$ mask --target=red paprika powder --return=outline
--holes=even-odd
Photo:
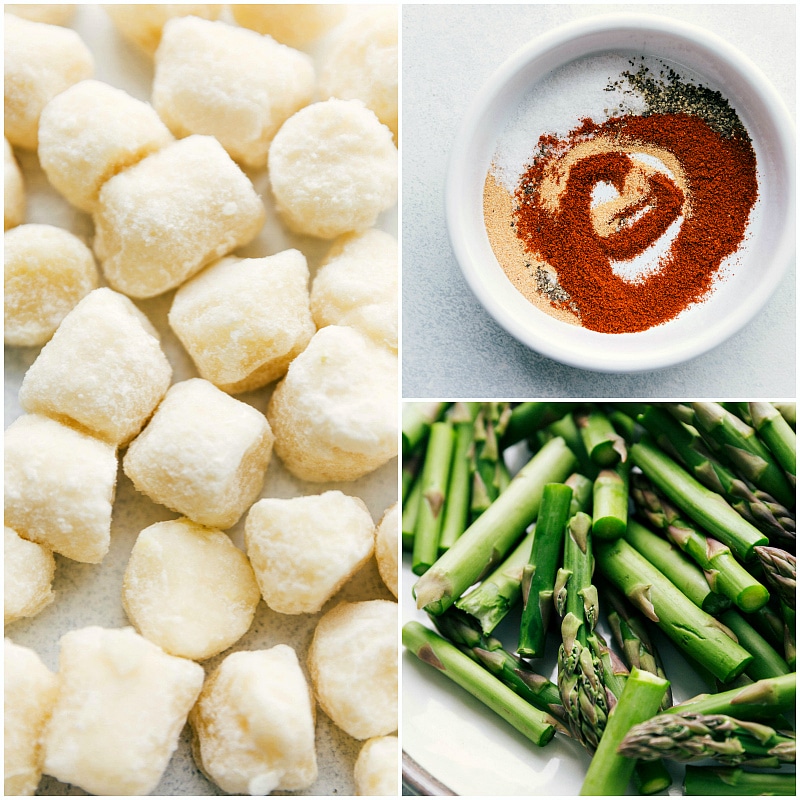
[[[570,297],[569,307],[577,313],[584,327],[608,334],[641,331],[675,318],[681,311],[705,298],[724,259],[735,252],[744,238],[750,212],[758,196],[755,153],[747,135],[722,136],[698,116],[682,113],[615,117],[599,125],[588,119],[563,139],[544,135],[539,141],[539,154],[523,175],[515,195],[515,231],[529,253],[549,264],[555,271],[559,285]],[[675,176],[650,168],[645,189],[612,215],[611,229],[601,234],[592,220],[594,188],[600,183],[611,184],[621,195],[637,161],[630,154],[651,148],[672,155],[683,176],[680,187]],[[679,217],[681,225],[666,251],[661,254],[655,269],[635,279],[620,276],[611,263],[629,260],[651,248]],[[578,145],[589,141],[608,142],[609,146],[572,159]],[[556,202],[541,191],[548,180],[558,188]],[[561,172],[560,184],[552,175]]]

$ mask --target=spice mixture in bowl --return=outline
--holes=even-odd
[[[720,343],[752,318],[772,294],[793,256],[794,228],[792,127],[778,97],[756,68],[725,43],[702,31],[654,16],[627,16],[591,19],[552,32],[509,59],[475,101],[451,156],[447,193],[448,224],[454,249],[470,286],[496,320],[532,348],[563,362],[605,371],[633,371],[667,366],[691,358]]]

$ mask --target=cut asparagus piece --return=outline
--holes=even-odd
[[[730,638],[718,621],[699,608],[667,578],[623,539],[612,542],[596,542],[596,555],[598,567],[606,578],[629,598],[634,605],[691,657],[708,669],[723,682],[729,681],[744,671],[753,657]]]
[[[747,720],[774,720],[778,715],[794,710],[796,699],[796,673],[758,681],[750,685],[714,694],[702,694],[671,707],[664,713],[679,713],[690,711],[694,713],[725,714]]]
[[[664,532],[670,541],[690,557],[704,572],[707,581],[712,590],[727,597],[743,611],[756,611],[767,603],[769,596],[768,590],[736,560],[727,546],[709,537],[693,523],[683,518],[672,504],[654,488],[651,482],[643,475],[637,473],[632,476],[631,494],[638,510],[653,527]]]
[[[503,449],[526,439],[532,438],[537,431],[562,417],[576,407],[578,403],[568,402],[522,402],[513,408],[509,421],[502,438],[501,443]]]
[[[593,535],[599,539],[614,539],[624,535],[628,521],[630,461],[621,462],[613,469],[603,469],[594,481],[593,504]]]
[[[650,718],[657,712],[669,682],[653,674],[634,667],[619,698],[616,706],[609,718],[595,755],[590,764],[580,792],[582,796],[615,796],[624,795],[635,766],[635,761],[618,754],[618,748],[631,727]]]
[[[703,486],[667,455],[654,446],[652,442],[644,439],[630,447],[630,458],[656,486],[660,491],[689,517],[713,536],[725,544],[744,561],[755,559],[754,547],[768,544],[767,537],[736,513],[720,495]]]
[[[701,569],[694,563],[686,558],[680,550],[634,520],[630,520],[624,536],[625,540],[674,584],[696,605],[711,615],[715,615],[731,606],[729,598],[712,590]]]
[[[437,669],[491,709],[536,745],[543,746],[553,738],[558,723],[552,716],[527,702],[489,672],[452,644],[417,621],[406,622],[402,629],[402,639],[404,646],[423,662]]]
[[[414,482],[403,505],[402,518],[402,546],[404,551],[413,552],[414,534],[422,496],[422,475],[420,473]]]
[[[796,433],[773,404],[765,402],[751,402],[749,406],[752,423],[758,433],[785,472],[792,476],[796,475]]]
[[[794,773],[774,773],[748,772],[741,768],[710,767],[689,765],[686,769],[684,784],[685,795],[694,796],[746,796],[753,795],[796,796],[796,777]]]
[[[746,669],[746,674],[754,680],[761,680],[787,674],[791,671],[787,663],[757,631],[737,611],[729,610],[719,616],[720,621],[732,631],[741,646],[754,656],[753,660]]]
[[[402,417],[402,455],[410,455],[428,435],[431,424],[439,419],[444,411],[447,404],[443,402],[407,402],[403,404]]]
[[[552,483],[545,485],[536,526],[538,533],[534,536],[529,561],[523,568],[521,584],[523,603],[518,651],[522,657],[537,658],[544,654],[545,637],[553,602],[553,596],[556,574],[561,558],[565,528],[569,514],[573,490],[565,484]]]
[[[508,487],[498,498],[436,562],[416,583],[414,590],[418,608],[423,608],[430,613],[443,613],[474,583],[500,561],[536,518],[545,483],[563,481],[574,467],[575,458],[562,439],[556,438],[543,447],[513,479]]]
[[[687,763],[713,758],[728,766],[750,765],[765,768],[776,768],[785,763],[794,763],[796,759],[796,742],[794,734],[781,732],[762,723],[740,720],[727,715],[708,715],[686,712],[679,714],[663,714],[644,721],[631,728],[617,749],[619,753],[630,758],[649,760],[662,758]]]
[[[592,461],[601,467],[612,467],[621,461],[627,461],[627,448],[624,439],[617,433],[606,415],[598,409],[593,409],[575,414],[575,418],[587,451]]]
[[[414,538],[412,558],[412,571],[418,575],[424,574],[437,559],[439,551],[439,540],[446,499],[446,494],[451,466],[454,441],[453,425],[448,420],[431,424],[429,439],[422,474],[422,493],[414,531]]]

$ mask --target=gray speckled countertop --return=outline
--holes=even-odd
[[[790,271],[767,306],[745,329],[712,351],[684,364],[658,371],[621,375],[592,372],[562,365],[532,351],[505,332],[482,307],[465,282],[450,247],[445,226],[443,191],[448,153],[468,105],[482,85],[509,55],[538,35],[562,23],[595,14],[624,11],[668,15],[710,30],[740,49],[758,65],[780,93],[793,117],[795,112],[795,5],[443,5],[406,5],[403,10],[403,236],[403,397],[736,397],[796,397],[796,289],[794,269]]]

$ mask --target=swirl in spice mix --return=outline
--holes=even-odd
[[[750,212],[758,196],[755,154],[748,134],[733,108],[719,92],[687,82],[666,66],[656,74],[643,65],[637,71],[627,70],[607,87],[644,101],[644,110],[628,114],[623,106],[602,123],[585,118],[565,136],[542,134],[514,192],[510,194],[488,173],[484,194],[484,211],[489,237],[499,262],[518,289],[533,303],[557,317],[603,333],[637,333],[668,321],[707,296],[725,259],[735,253],[745,237]]]

